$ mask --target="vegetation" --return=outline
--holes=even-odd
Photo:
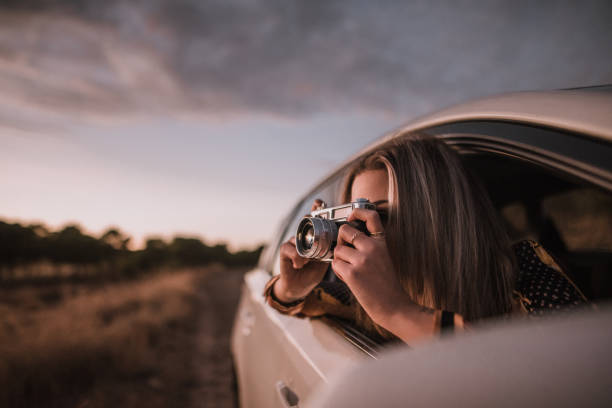
[[[34,287],[5,288],[0,285],[0,407],[146,407],[189,406],[192,390],[198,386],[198,368],[191,362],[197,357],[198,315],[203,305],[198,302],[198,293],[203,285],[209,285],[210,277],[238,275],[235,270],[207,267],[146,276],[146,279],[111,282],[101,285],[97,284],[64,282]],[[217,311],[230,323],[233,309]]]
[[[230,252],[224,243],[210,246],[196,238],[176,237],[170,242],[155,238],[147,239],[144,249],[138,250],[129,249],[130,238],[117,229],[109,229],[98,238],[85,234],[78,225],[69,225],[58,231],[51,231],[41,224],[25,225],[0,221],[0,281],[37,281],[67,279],[111,279],[132,278],[155,270],[203,266],[213,264],[221,264],[229,267],[250,266],[256,263],[262,247],[249,251]]]
[[[197,238],[176,237],[169,241],[150,238],[142,249],[134,250],[129,247],[130,238],[117,229],[109,229],[98,237],[87,235],[78,225],[70,225],[53,232],[43,225],[24,225],[0,221],[0,407],[132,407],[201,406],[202,396],[224,401],[231,407],[233,394],[229,345],[229,336],[243,272],[256,262],[261,250],[231,252],[225,245],[207,245]]]

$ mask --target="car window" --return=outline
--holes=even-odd
[[[474,149],[471,145],[466,146],[456,143],[455,147],[470,171],[483,183],[506,225],[513,240],[533,239],[539,241],[555,257],[590,300],[612,298],[612,242],[612,194],[599,186],[590,184],[577,176],[579,170],[569,174],[559,167],[550,165],[550,161],[539,163],[532,157],[527,159],[504,152],[499,153],[489,147],[485,150]],[[301,218],[308,213],[315,198],[321,198],[331,206],[338,205],[339,191],[342,185],[344,173],[340,173],[335,177],[302,200],[284,223],[278,235],[269,269],[274,274],[281,273],[278,252],[279,246],[293,235]],[[358,329],[345,322],[340,331],[354,343]]]

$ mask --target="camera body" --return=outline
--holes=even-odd
[[[303,218],[298,225],[296,236],[296,248],[299,255],[305,258],[315,259],[326,262],[331,262],[333,259],[333,251],[336,245],[338,236],[338,231],[341,225],[348,223],[347,218],[354,209],[361,208],[375,210],[376,206],[363,198],[358,198],[353,202],[333,207],[320,209],[313,211],[310,215]],[[361,221],[354,221],[349,224],[367,234],[365,223]]]

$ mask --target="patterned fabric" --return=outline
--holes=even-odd
[[[571,311],[587,303],[587,299],[548,253],[536,241],[521,241],[513,246],[518,261],[519,271],[515,292],[523,306],[530,315],[539,316],[552,313]]]
[[[343,282],[338,280],[333,282],[323,281],[317,286],[322,289],[322,291],[328,294],[334,298],[339,302],[344,305],[349,306],[353,300],[353,296],[350,290],[347,285]]]

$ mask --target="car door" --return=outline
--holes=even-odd
[[[342,181],[341,171],[302,199],[281,226],[271,245],[266,250],[258,267],[245,275],[240,302],[232,336],[232,348],[238,380],[241,407],[281,407],[294,406],[309,395],[320,384],[326,382],[335,372],[352,363],[368,356],[339,333],[337,326],[321,319],[303,319],[282,315],[265,303],[262,294],[266,283],[275,274],[279,273],[278,247],[293,235],[299,221],[309,210],[315,198],[320,198],[331,205],[335,205],[339,187]]]

